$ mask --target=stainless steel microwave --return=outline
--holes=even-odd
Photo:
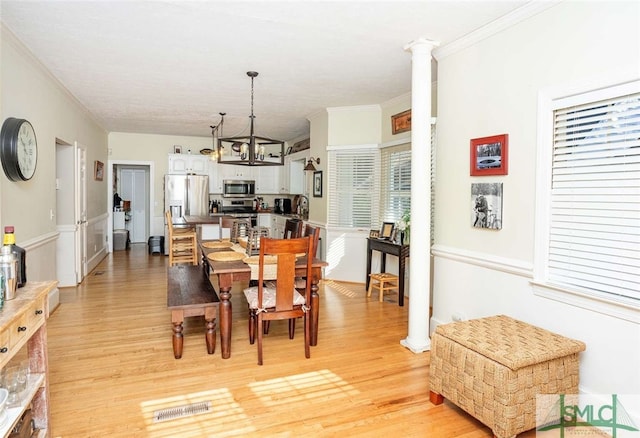
[[[255,180],[223,180],[223,197],[234,198],[240,198],[255,197]]]

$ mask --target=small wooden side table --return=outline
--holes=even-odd
[[[372,253],[375,250],[380,252],[382,257],[381,262],[381,272],[386,272],[386,255],[389,254],[397,256],[399,260],[398,278],[398,306],[404,306],[404,284],[406,260],[409,256],[410,245],[398,244],[390,240],[371,238],[367,238],[367,259],[366,282],[365,289],[369,290],[370,281]]]

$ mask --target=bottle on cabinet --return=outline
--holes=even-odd
[[[26,267],[26,250],[15,244],[14,226],[5,226],[4,231],[4,237],[3,244],[10,247],[17,260],[17,287],[20,288],[24,286],[27,282]]]
[[[4,245],[0,250],[0,275],[2,278],[2,289],[0,293],[2,296],[2,302],[14,299],[16,295],[18,271],[18,262],[16,257],[9,245]]]

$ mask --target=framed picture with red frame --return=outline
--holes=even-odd
[[[471,139],[470,144],[470,176],[497,175],[508,175],[508,134],[502,134],[481,138]]]

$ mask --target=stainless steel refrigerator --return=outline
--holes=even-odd
[[[164,211],[170,210],[172,215],[172,219],[174,226],[179,226],[184,223],[182,217],[186,215],[209,215],[209,177],[206,175],[165,175],[164,188]],[[168,230],[165,223],[165,254],[168,254],[169,243],[168,240]]]

